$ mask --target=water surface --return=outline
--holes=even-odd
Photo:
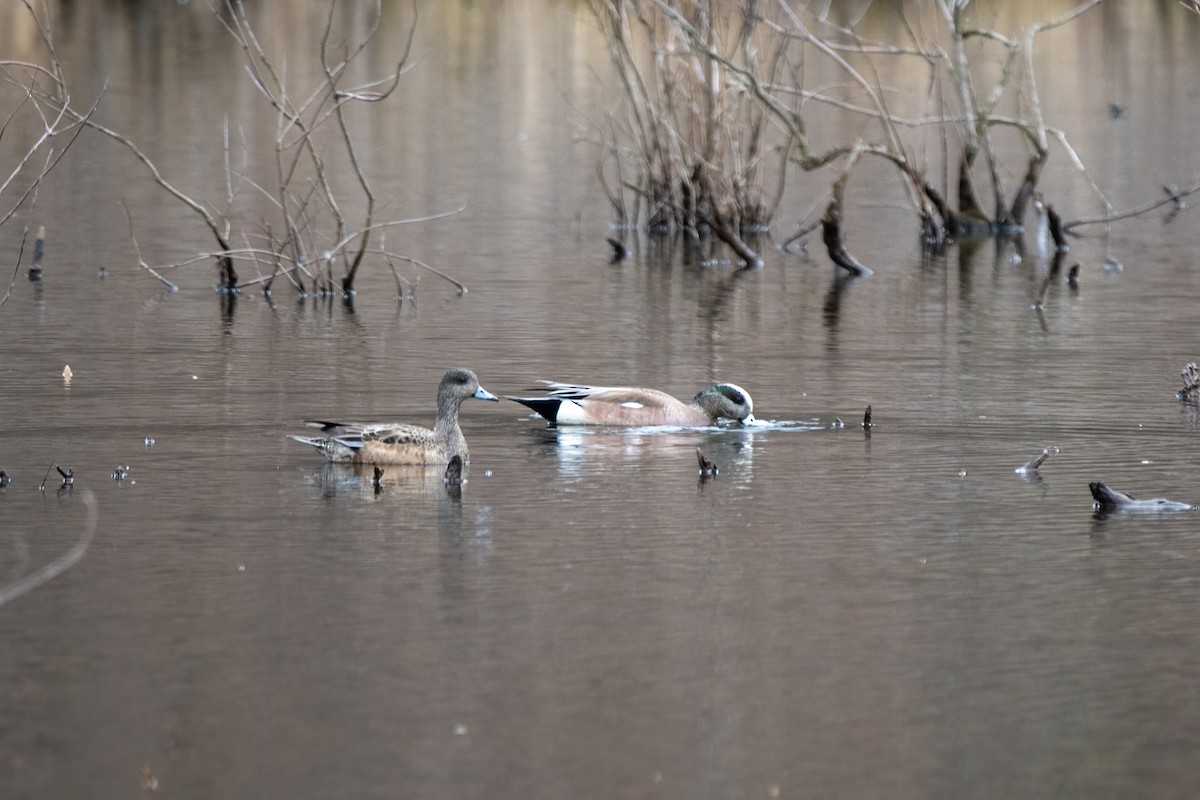
[[[1174,400],[1179,368],[1196,357],[1198,226],[1153,216],[1076,243],[1080,288],[1055,280],[1040,314],[1031,307],[1048,264],[986,240],[925,257],[891,178],[866,172],[857,190],[853,249],[877,271],[869,280],[837,281],[823,255],[767,253],[767,266],[749,273],[719,261],[702,266],[641,237],[629,262],[607,263],[608,211],[594,181],[595,149],[577,141],[595,105],[613,100],[599,81],[607,59],[584,7],[546,4],[422,4],[415,68],[393,103],[362,123],[363,151],[391,215],[465,212],[388,234],[395,247],[459,277],[467,295],[426,273],[411,299],[397,303],[390,271],[374,264],[352,305],[249,293],[222,305],[210,264],[175,272],[181,291],[171,295],[134,264],[121,198],[130,206],[147,259],[164,264],[209,245],[197,221],[173,206],[111,142],[83,136],[40,195],[37,215],[51,231],[47,275],[40,287],[19,278],[0,314],[0,466],[16,478],[0,495],[0,581],[27,574],[71,548],[84,530],[84,491],[94,492],[101,519],[87,557],[63,576],[0,609],[0,781],[5,797],[132,796],[148,765],[165,795],[184,797],[348,797],[1193,796],[1197,793],[1200,546],[1196,514],[1100,516],[1086,486],[1095,479],[1136,494],[1197,502],[1197,409]],[[1196,20],[1181,10],[1112,3],[1040,48],[1045,102],[1118,208],[1144,201],[1196,163]],[[189,186],[220,198],[221,124],[227,112],[244,121],[258,107],[229,40],[200,5],[62,6],[58,42],[81,97],[110,81],[101,113],[142,140]],[[473,465],[460,494],[446,490],[439,473],[390,468],[380,493],[354,468],[327,465],[287,436],[311,416],[431,421],[436,381],[452,365],[470,366],[495,394],[525,394],[539,379],[650,385],[687,397],[712,378],[750,389],[762,429],[554,431],[513,402],[463,406]],[[1094,214],[1095,201],[1059,153],[1043,186],[1069,217]],[[274,13],[263,29],[277,46],[304,39],[304,18]],[[74,491],[37,490],[52,460],[75,470]],[[1062,450],[1032,478],[1013,471],[1049,444]],[[13,11],[0,11],[8,52],[25,57]],[[0,228],[0,263],[15,264],[18,228]],[[388,4],[384,34],[397,40],[408,10]],[[825,192],[828,176],[796,177],[796,194]],[[696,446],[721,466],[716,479],[698,478]],[[785,235],[812,201],[798,201],[777,227]],[[857,426],[868,403],[877,428]]]

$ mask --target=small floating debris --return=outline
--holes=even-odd
[[[704,478],[716,476],[719,472],[718,466],[704,455],[700,447],[696,447],[699,469],[699,475]]]
[[[69,365],[65,365],[62,371],[61,376],[64,382],[68,384],[72,381],[73,375],[73,371]]]
[[[69,487],[73,485],[74,478],[72,469],[68,467],[64,469],[64,468],[60,466],[55,467],[62,479],[62,487]]]
[[[450,460],[447,466],[444,476],[444,484],[453,486],[465,483],[463,476],[463,462],[462,457],[456,454]]]
[[[8,486],[11,484],[12,480],[11,476],[8,475],[6,471],[0,469],[0,489]]]
[[[105,265],[101,264],[97,270],[97,277],[102,280],[108,276],[109,272]]]
[[[111,475],[111,478],[116,481],[124,481],[127,476],[128,476],[130,467],[127,465],[124,466],[118,465]]]
[[[144,793],[153,793],[159,788],[159,782],[149,765],[144,765],[142,769],[141,782],[141,786]]]
[[[1169,184],[1162,187],[1163,190],[1173,202],[1174,206],[1167,216],[1166,221],[1170,222],[1181,212],[1187,209],[1187,203],[1181,196],[1179,187],[1173,184]]]
[[[835,419],[831,425],[831,429],[844,429],[845,425],[844,421],[839,417],[835,417]]]
[[[144,438],[144,446],[150,447],[155,445],[156,441],[153,437],[149,436]]]
[[[1053,456],[1060,452],[1059,448],[1055,446],[1047,446],[1040,455],[1032,459],[1020,467],[1016,468],[1015,472],[1019,474],[1029,474],[1037,472],[1040,466]]]
[[[865,411],[861,426],[863,429],[868,430],[876,426],[872,421],[872,406],[868,405]]]
[[[374,465],[373,476],[371,480],[371,484],[376,494],[381,493],[383,484],[382,483],[382,478],[384,474],[384,470],[378,465]]]
[[[1180,375],[1184,385],[1184,389],[1177,393],[1178,399],[1196,401],[1200,396],[1200,371],[1197,366],[1197,362],[1189,362],[1181,371]]]
[[[1105,257],[1103,264],[1104,268],[1107,272],[1119,272],[1123,271],[1124,267],[1123,263],[1112,255],[1109,255]]]

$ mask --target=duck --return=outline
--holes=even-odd
[[[320,435],[312,436],[292,435],[292,439],[313,447],[323,454],[327,461],[360,464],[422,465],[447,464],[457,455],[464,463],[469,463],[469,449],[459,425],[459,412],[462,402],[471,398],[498,402],[498,397],[481,386],[475,373],[465,367],[447,370],[441,380],[437,394],[437,412],[433,429],[401,423],[356,423],[310,420],[305,423],[321,431]]]
[[[713,383],[699,390],[690,402],[684,402],[660,390],[634,387],[606,387],[543,381],[547,388],[547,395],[542,397],[506,397],[531,409],[554,425],[595,425],[637,427],[658,426],[711,426],[721,419],[731,419],[747,425],[754,423],[752,398],[746,390],[732,383]]]

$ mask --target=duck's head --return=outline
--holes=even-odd
[[[439,398],[452,398],[458,402],[471,398],[492,401],[498,401],[498,397],[487,391],[481,386],[475,373],[468,369],[462,368],[454,368],[445,373],[440,383],[438,392]]]
[[[720,383],[707,386],[699,391],[692,402],[703,409],[714,418],[734,419],[745,425],[754,423],[752,398],[747,391],[732,383]]]

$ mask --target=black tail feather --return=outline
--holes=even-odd
[[[529,398],[510,396],[506,398],[526,406],[547,420],[552,423],[556,422],[557,413],[562,402],[562,398],[552,397]]]

